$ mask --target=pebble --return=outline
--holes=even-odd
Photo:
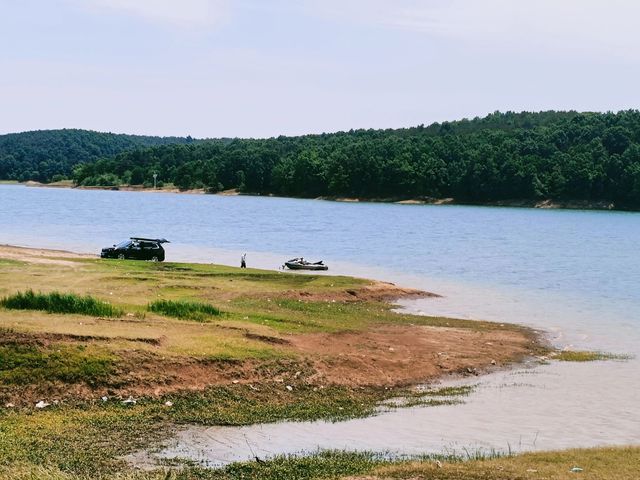
[[[293,387],[289,385],[287,385],[286,388],[288,391],[292,391],[293,389]]]
[[[41,409],[45,408],[51,405],[50,404],[42,400],[38,402],[35,405],[36,408]]]

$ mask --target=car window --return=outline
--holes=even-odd
[[[123,248],[128,248],[131,244],[132,243],[130,240],[126,240],[116,245],[116,248],[125,249]]]
[[[156,243],[142,242],[141,243],[142,248],[147,249],[154,249],[158,248],[157,244]]]

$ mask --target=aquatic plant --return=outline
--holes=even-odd
[[[631,358],[630,356],[622,354],[617,354],[595,351],[577,351],[566,350],[557,353],[550,358],[560,361],[575,362],[603,361],[604,360],[627,360]]]

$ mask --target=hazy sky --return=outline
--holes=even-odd
[[[640,107],[640,2],[631,0],[45,0],[0,0],[0,133],[49,128],[74,127],[116,132],[203,137],[240,136],[259,137],[366,128],[402,127],[487,114],[496,110],[542,110],[546,109],[615,110]]]

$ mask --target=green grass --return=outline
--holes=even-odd
[[[114,356],[95,348],[79,345],[75,346],[62,344],[45,346],[9,343],[0,346],[0,385],[25,385],[55,381],[59,381],[67,383],[84,383],[94,386],[103,383],[114,370]]]
[[[246,385],[233,385],[212,387],[199,394],[187,393],[173,394],[167,397],[175,404],[169,413],[172,422],[205,425],[228,425],[235,426],[259,423],[271,423],[284,420],[297,421],[309,421],[320,420],[337,421],[368,416],[374,413],[380,399],[390,394],[382,389],[352,389],[340,386],[331,386],[320,388],[291,382],[293,390],[289,391],[286,387],[289,383],[262,384],[258,387]]]
[[[117,472],[127,470],[126,465],[118,457],[147,445],[161,434],[166,434],[167,428],[159,419],[141,414],[138,408],[129,408],[119,404],[106,408],[71,409],[64,406],[50,407],[45,410],[27,414],[17,411],[7,411],[0,415],[0,478],[57,479],[87,479],[113,478]]]
[[[17,260],[8,259],[0,258],[0,266],[3,267],[7,267],[12,266],[10,267],[23,266],[25,262],[21,262]]]
[[[175,318],[193,320],[202,322],[207,321],[212,317],[219,316],[221,313],[217,307],[200,302],[189,301],[160,300],[152,302],[148,306],[148,310],[157,313]]]
[[[30,289],[29,290],[5,297],[0,300],[0,305],[6,309],[33,310],[45,311],[51,313],[80,314],[99,317],[116,317],[122,315],[122,310],[102,301],[90,296],[81,296],[76,294],[55,292],[49,293],[37,293]]]
[[[570,362],[588,362],[593,361],[616,360],[627,360],[631,358],[629,355],[614,354],[605,352],[591,351],[561,351],[551,356],[554,360]]]
[[[270,480],[300,480],[331,479],[369,473],[379,466],[385,464],[381,456],[369,453],[358,453],[335,451],[323,451],[311,456],[302,457],[296,456],[279,456],[267,461],[238,462],[217,470],[207,470],[195,467],[189,468],[169,478],[180,480],[194,479],[221,480],[259,479]]]

